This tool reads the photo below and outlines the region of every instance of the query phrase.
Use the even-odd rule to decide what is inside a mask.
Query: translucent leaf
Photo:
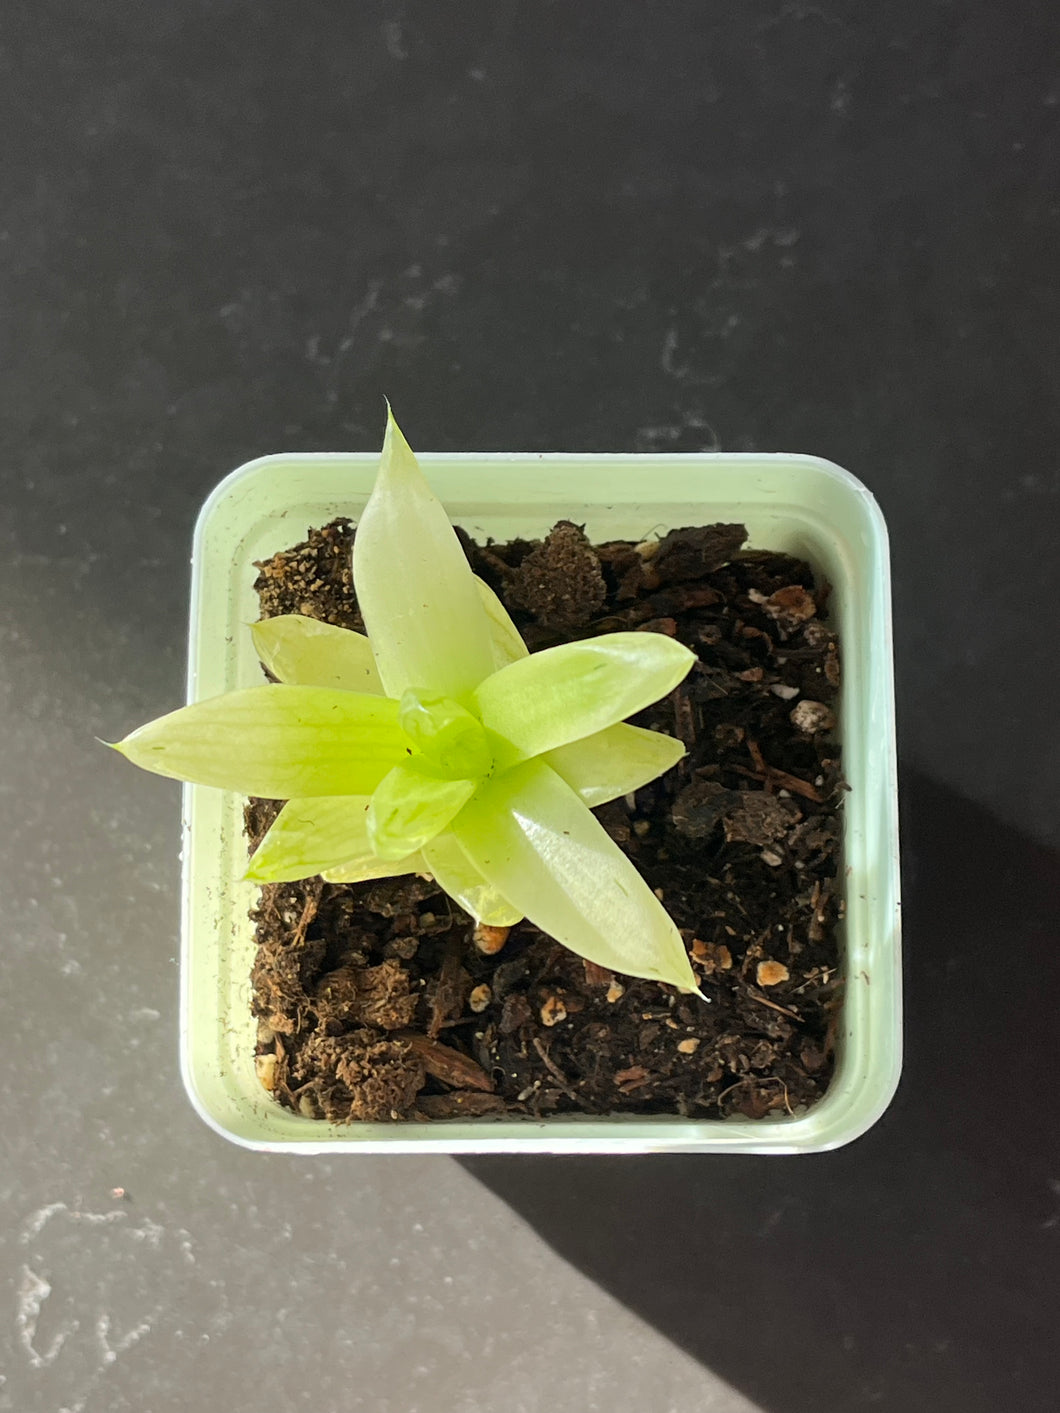
[[[529,655],[529,651],[516,626],[499,598],[485,581],[475,575],[476,582],[489,620],[495,670]]]
[[[358,601],[387,695],[398,698],[410,686],[465,702],[472,689],[495,669],[490,628],[481,593],[446,513],[430,489],[390,412],[376,486],[357,526],[353,556],[353,571]]]
[[[257,654],[264,667],[281,682],[299,685],[311,685],[382,694],[383,690],[371,645],[366,635],[299,614],[287,614],[253,623],[251,633]],[[475,582],[488,617],[494,667],[499,668],[528,654],[528,650],[512,620],[498,597],[485,581],[475,576]]]
[[[453,832],[474,865],[516,909],[521,909],[532,923],[580,955],[604,967],[694,991],[698,988],[681,937],[666,911],[634,867],[569,786],[543,762],[534,760],[483,786],[453,826]]]
[[[413,873],[426,875],[429,871],[422,854],[417,853],[398,860],[383,860],[374,855],[370,858],[353,860],[345,864],[322,871],[322,876],[326,882],[339,884],[344,883],[355,883],[400,876]]]
[[[356,861],[380,863],[369,843],[366,820],[370,797],[365,796],[333,796],[292,799],[285,804],[251,858],[245,878],[262,882],[289,881],[313,876],[329,868]]]
[[[440,779],[425,775],[410,764],[401,764],[390,771],[373,794],[367,817],[368,836],[377,855],[385,859],[396,859],[417,851],[448,826],[470,798],[476,787],[475,781]]]
[[[448,779],[474,779],[485,775],[493,766],[493,757],[487,735],[481,723],[451,698],[431,696],[410,688],[402,696],[399,707],[399,724],[412,744],[423,754],[417,763],[420,768]]]
[[[320,795],[370,794],[394,765],[407,758],[408,744],[398,724],[398,703],[385,698],[323,688],[273,684],[236,691],[183,708],[142,726],[115,747],[136,765],[162,775],[264,797],[286,799]]]
[[[666,772],[682,759],[686,752],[682,742],[664,734],[624,724],[619,724],[548,752],[543,758],[579,795],[583,802],[593,808],[630,793]]]
[[[381,695],[382,688],[369,639],[362,634],[298,614],[288,614],[254,623],[251,627],[253,642],[261,663],[279,682],[301,685],[326,687]]]
[[[428,869],[443,890],[478,922],[491,926],[510,927],[522,920],[522,914],[510,904],[475,867],[451,832],[444,832],[423,847],[422,855]]]
[[[690,650],[668,636],[647,632],[623,632],[561,645],[510,664],[482,682],[473,696],[484,725],[512,746],[510,754],[497,759],[499,767],[549,751],[611,727],[669,692],[685,677],[696,657]]]

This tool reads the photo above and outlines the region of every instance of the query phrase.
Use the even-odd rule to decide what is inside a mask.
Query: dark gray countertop
[[[1055,1406],[1054,1324],[1060,1185],[1052,1087],[1058,1056],[1056,663],[1060,20],[1045,2],[692,3],[363,0],[357,5],[11,1],[0,18],[0,358],[0,680],[6,1153],[2,1186],[8,1300],[0,1410],[157,1413],[202,1404],[256,1409],[551,1410],[1044,1410]],[[177,797],[171,786],[121,768],[98,746],[181,699],[190,532],[199,503],[224,472],[261,451],[376,448],[385,391],[421,449],[804,450],[836,459],[871,486],[889,519],[894,553],[909,956],[909,1060],[899,1100],[873,1133],[843,1153],[802,1160],[300,1160],[244,1154],[211,1135],[187,1108],[176,1071]]]

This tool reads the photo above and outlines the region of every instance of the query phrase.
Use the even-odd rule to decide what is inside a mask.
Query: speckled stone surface
[[[1057,599],[1057,231],[1060,220],[1060,83],[1056,7],[1032,0],[687,3],[362,0],[357,4],[10,0],[0,15],[0,760],[4,1152],[0,1409],[8,1413],[160,1413],[190,1407],[464,1413],[611,1410],[991,1412],[1055,1407],[1055,1309],[1060,1175],[1051,1092],[1057,1061],[1056,664],[1045,616]],[[181,699],[190,532],[198,505],[223,473],[261,451],[377,447],[385,391],[421,449],[801,449],[834,458],[868,482],[887,512],[894,545],[910,954],[910,1061],[897,1104],[872,1134],[844,1153],[805,1160],[529,1161],[303,1160],[250,1155],[215,1139],[186,1106],[176,1069],[177,794],[97,747]]]

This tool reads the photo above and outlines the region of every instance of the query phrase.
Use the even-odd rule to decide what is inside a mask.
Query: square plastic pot
[[[336,1126],[292,1114],[270,1099],[256,1079],[249,981],[254,945],[248,914],[256,888],[240,880],[246,856],[240,797],[202,787],[186,787],[184,799],[181,1038],[183,1079],[192,1102],[207,1123],[229,1139],[255,1149],[307,1153],[481,1152],[632,1153],[675,1151],[790,1154],[831,1149],[855,1139],[874,1123],[892,1098],[901,1066],[899,886],[889,562],[885,524],[873,497],[853,476],[833,464],[806,456],[697,454],[685,455],[422,455],[423,468],[453,520],[479,539],[539,538],[561,517],[585,525],[590,540],[639,539],[677,527],[736,520],[747,524],[751,545],[803,556],[833,587],[829,613],[841,636],[843,668],[839,725],[848,793],[844,815],[845,920],[841,936],[845,985],[834,1078],[824,1099],[802,1115],[764,1120],[694,1120],[674,1116],[444,1121]],[[284,454],[253,461],[226,477],[205,504],[197,524],[193,554],[188,692],[189,702],[262,681],[247,625],[258,618],[252,562],[270,557],[342,513],[357,519],[371,491],[378,455]]]

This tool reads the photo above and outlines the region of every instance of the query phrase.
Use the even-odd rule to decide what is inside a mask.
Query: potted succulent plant
[[[442,508],[390,414],[379,472],[367,457],[269,457],[232,474],[205,506],[196,535],[188,706],[135,731],[117,747],[137,765],[185,780],[183,1057],[187,1091],[203,1116],[225,1135],[253,1147],[311,1151],[800,1151],[834,1146],[861,1133],[889,1101],[900,1063],[893,732],[886,546],[881,518],[867,492],[845,472],[812,458],[660,457],[483,457],[426,459]],[[479,536],[536,538],[558,517],[583,523],[600,540],[725,517],[746,519],[756,543],[798,552],[828,578],[846,654],[841,715],[845,773],[852,787],[846,814],[845,995],[837,1021],[838,1068],[825,1098],[804,1113],[783,1113],[776,1122],[658,1114],[639,1116],[462,1117],[432,1123],[400,1101],[389,1118],[327,1124],[311,1106],[294,1113],[273,1101],[274,1051],[254,1059],[254,1021],[245,991],[255,942],[248,917],[256,886],[313,878],[341,887],[394,877],[427,878],[486,934],[504,935],[524,918],[606,980],[643,977],[673,1004],[711,1005],[685,934],[592,809],[639,792],[685,756],[684,742],[626,720],[677,689],[697,659],[669,630],[598,632],[531,653],[496,592],[474,574],[450,518]],[[358,512],[351,575],[366,635],[291,612],[259,622],[247,633],[249,566],[289,542],[294,516],[322,522],[339,511]],[[413,1096],[426,1068],[455,1084],[448,1062],[475,1086],[473,1060],[430,1062],[458,1052],[399,1027],[421,1001],[403,996],[377,1047]],[[239,805],[243,794],[284,802],[247,859]],[[321,1004],[319,1027],[333,1045],[352,1045],[351,1029]]]

